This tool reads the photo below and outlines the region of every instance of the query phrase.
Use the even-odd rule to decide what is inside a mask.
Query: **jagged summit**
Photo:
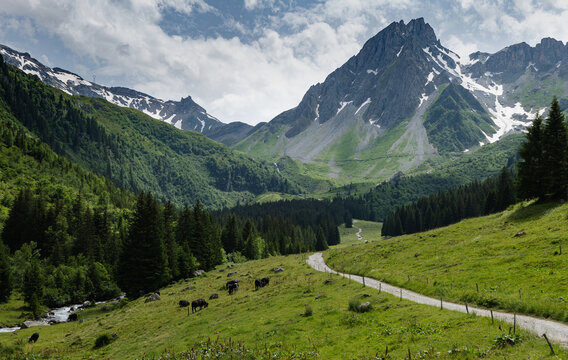
[[[537,111],[541,113],[554,94],[562,99],[568,90],[568,47],[558,40],[544,38],[535,48],[523,43],[510,46],[494,54],[477,52],[464,59],[442,45],[431,26],[422,17],[406,23],[402,21],[392,23],[365,42],[360,51],[339,68],[329,74],[323,82],[311,86],[297,106],[280,114],[267,124],[256,128],[234,147],[270,159],[285,155],[320,169],[322,176],[351,176],[369,179],[387,179],[398,171],[409,171],[437,154],[466,152],[488,143],[497,141],[506,134],[524,129]]]

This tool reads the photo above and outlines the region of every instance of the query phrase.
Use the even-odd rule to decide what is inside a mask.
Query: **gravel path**
[[[337,274],[355,281],[361,283],[365,282],[365,285],[417,303],[440,307],[441,300],[429,297],[404,289],[367,277],[363,278],[360,276],[341,273],[335,271],[328,267],[323,260],[322,253],[315,253],[308,258],[307,263],[313,268],[318,271]],[[568,348],[568,325],[548,320],[541,319],[523,315],[516,315],[516,325],[519,327],[534,333],[539,336],[546,334],[549,340],[560,344],[563,348]],[[466,308],[464,304],[459,304],[443,301],[441,306],[445,309],[466,313]],[[500,320],[513,324],[515,315],[503,312],[493,311],[494,318]],[[469,313],[474,313],[478,316],[492,317],[489,310],[468,306]]]

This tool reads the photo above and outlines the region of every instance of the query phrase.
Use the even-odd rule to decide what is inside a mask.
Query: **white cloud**
[[[178,36],[170,36],[159,27],[164,7],[189,16],[199,16],[203,12],[218,12],[203,0],[93,0],[89,1],[61,0],[54,2],[32,0],[7,1],[0,8],[0,33],[7,29],[17,29],[30,38],[46,32],[60,39],[72,54],[91,58],[95,68],[84,69],[84,64],[76,64],[74,70],[86,77],[96,74],[99,78],[115,79],[114,85],[128,86],[164,99],[176,99],[190,95],[211,113],[224,121],[244,121],[252,124],[269,120],[281,112],[296,105],[310,85],[324,80],[325,76],[357,52],[365,41],[392,21],[406,20],[424,15],[431,24],[446,46],[462,55],[475,51],[495,51],[514,42],[525,41],[533,44],[545,35],[568,40],[568,29],[564,19],[568,18],[568,6],[562,2],[521,0],[461,0],[452,3],[445,0],[434,0],[429,4],[416,0],[321,0],[307,10],[298,6],[289,11],[271,16],[269,25],[254,27],[254,39],[245,43],[238,38]],[[252,10],[276,5],[274,0],[244,0],[244,7]],[[227,26],[236,29],[235,34],[245,34],[248,28],[233,18]],[[58,64],[50,53],[51,63]]]
[[[451,36],[446,42],[445,46],[447,47],[459,55],[461,59],[465,62],[469,61],[469,55],[479,50],[477,44],[470,42],[464,42],[459,38],[455,36]]]

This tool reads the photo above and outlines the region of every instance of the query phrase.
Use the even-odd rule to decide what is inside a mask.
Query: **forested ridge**
[[[107,177],[121,186],[134,192],[150,191],[158,198],[172,201],[179,205],[189,202],[194,204],[198,199],[206,206],[211,208],[235,205],[239,201],[249,201],[253,196],[267,191],[298,192],[298,188],[280,175],[273,165],[247,157],[192,131],[181,131],[161,121],[153,119],[143,113],[111,104],[102,99],[83,97],[72,97],[43,83],[33,75],[27,75],[2,61],[0,68],[0,97],[15,118],[59,154],[67,157],[87,169]]]
[[[196,141],[185,142],[192,137],[178,131],[161,131],[161,124],[127,109],[119,121],[112,117],[103,119],[101,108],[113,114],[121,110],[98,100],[72,98],[41,84],[32,75],[26,75],[0,62],[0,153],[0,196],[0,301],[5,301],[13,291],[23,294],[33,318],[41,315],[43,306],[53,307],[88,300],[101,300],[116,296],[123,291],[130,297],[135,297],[179,279],[191,277],[196,269],[208,270],[225,261],[241,261],[280,254],[315,250],[339,241],[335,221],[316,222],[313,227],[303,223],[292,225],[279,219],[262,223],[239,217],[235,229],[243,239],[232,244],[226,241],[228,233],[220,219],[214,219],[201,201],[178,203],[164,199],[165,194],[140,191],[136,196],[131,190],[138,189],[124,184],[127,189],[117,186],[114,164],[107,160],[115,155],[137,157],[139,144],[146,152],[156,137],[187,157],[198,156],[207,168],[229,172],[225,186],[241,188],[248,187],[263,191],[271,186],[286,187],[287,181],[276,175],[274,169],[239,155],[235,159],[243,159],[242,167],[234,164],[230,151],[199,135]],[[112,126],[132,133],[124,118],[131,116],[142,135],[131,135],[142,142],[132,145],[130,154],[122,155],[124,140],[113,131]],[[102,159],[103,176],[84,169],[91,161],[95,164]],[[285,234],[287,238],[273,237],[263,230],[268,226],[274,234]],[[212,199],[206,191],[191,196]],[[160,169],[165,176],[171,176],[171,171],[182,171],[173,167],[170,172]]]

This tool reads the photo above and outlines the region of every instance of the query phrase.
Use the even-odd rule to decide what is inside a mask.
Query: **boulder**
[[[77,321],[78,319],[78,314],[76,313],[73,313],[69,314],[69,315],[67,319],[68,322],[73,321]]]
[[[517,232],[514,236],[514,237],[518,237],[526,235],[527,234],[523,231],[519,231],[521,232]]]
[[[284,271],[284,268],[282,267],[277,267],[273,268],[273,270],[276,274],[277,273]]]
[[[201,276],[206,272],[203,270],[196,270],[192,272],[192,276],[197,277]]]
[[[332,281],[332,279],[330,278],[328,278],[324,280],[324,284],[330,284]]]
[[[149,296],[148,297],[145,301],[146,303],[149,302],[161,300],[161,298],[159,294],[155,293]]]
[[[217,293],[213,293],[215,294],[210,295],[209,299],[218,299],[219,295]]]
[[[366,303],[360,304],[358,308],[359,312],[366,312],[370,310],[371,310],[371,304],[368,300]]]
[[[320,293],[321,294],[317,294],[315,298],[316,300],[322,297],[324,295]]]

